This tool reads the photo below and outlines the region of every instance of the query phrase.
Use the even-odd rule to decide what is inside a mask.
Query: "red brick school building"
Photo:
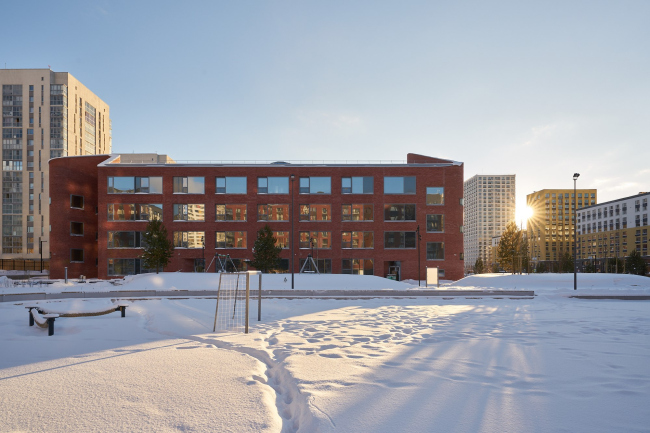
[[[294,271],[298,273],[311,253],[321,273],[347,273],[383,276],[394,275],[399,279],[412,279],[425,278],[427,267],[437,267],[441,278],[455,280],[463,277],[463,163],[409,153],[405,163],[226,163],[176,163],[162,154],[63,157],[50,160],[51,278],[63,278],[65,266],[69,277],[112,278],[147,272],[141,265],[141,235],[151,218],[161,219],[175,247],[173,258],[164,271],[214,272],[219,269],[217,256],[229,255],[238,270],[246,269],[258,231],[268,223],[281,249],[282,266],[286,271],[290,265],[292,236],[294,244]]]

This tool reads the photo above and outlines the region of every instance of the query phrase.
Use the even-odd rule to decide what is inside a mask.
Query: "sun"
[[[530,219],[533,215],[533,209],[525,203],[521,203],[516,205],[515,214],[515,220],[517,224],[526,228],[528,219]]]

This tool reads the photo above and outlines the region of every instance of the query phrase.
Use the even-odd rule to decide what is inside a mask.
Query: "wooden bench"
[[[118,303],[116,308],[115,311],[121,311],[121,317],[124,318],[125,316],[126,307],[130,305],[127,303]]]
[[[28,309],[29,315],[29,326],[34,326],[35,322],[35,314],[47,321],[43,325],[39,319],[37,324],[41,327],[48,326],[48,336],[52,336],[54,333],[54,322],[56,318],[62,317],[66,317],[66,314],[57,314],[51,313],[43,314],[44,312],[39,305],[26,305],[25,308]],[[121,311],[121,317],[124,318],[125,316],[126,307],[130,305],[127,303],[118,303],[114,311]],[[109,312],[112,310],[108,310]]]

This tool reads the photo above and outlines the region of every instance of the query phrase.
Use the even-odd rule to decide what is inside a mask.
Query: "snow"
[[[131,276],[116,280],[93,280],[83,283],[76,280],[69,280],[67,284],[62,280],[51,280],[47,285],[44,281],[32,280],[26,286],[6,287],[0,287],[0,294],[33,293],[63,293],[67,292],[86,293],[129,291],[145,291],[168,292],[188,290],[199,291],[217,291],[219,283],[219,273],[180,273],[143,274]],[[417,288],[417,281],[412,284],[390,280],[375,276],[329,274],[294,274],[294,289],[299,290],[326,290],[330,289],[343,290],[405,290]],[[262,289],[267,290],[291,290],[291,274],[262,274]],[[257,276],[251,280],[251,288],[258,289]]]
[[[255,321],[257,305],[252,303],[251,334],[212,333],[215,299],[160,297],[131,299],[125,319],[117,312],[101,316],[56,319],[54,336],[47,337],[47,330],[28,326],[27,302],[0,303],[0,431],[79,431],[100,430],[133,431],[405,432],[426,431],[473,432],[616,432],[647,431],[650,420],[650,376],[646,370],[650,352],[650,302],[642,301],[574,299],[573,274],[508,275],[475,275],[442,287],[441,290],[535,290],[535,299],[471,296],[353,299],[263,299],[262,323]],[[650,295],[650,279],[626,275],[580,274],[578,293]],[[129,278],[120,291],[155,283],[170,290],[208,289],[210,282],[185,274],[163,274],[158,281],[145,276]],[[49,312],[99,312],[114,304],[111,298],[37,301]],[[376,277],[341,276],[334,286],[375,289],[397,288]],[[401,291],[416,289],[411,285],[402,283]]]

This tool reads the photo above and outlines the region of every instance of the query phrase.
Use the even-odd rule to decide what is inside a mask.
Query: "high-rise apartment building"
[[[48,159],[62,156],[106,154],[111,152],[111,128],[108,105],[70,74],[66,72],[54,72],[48,69],[0,69],[0,83],[2,90],[2,248],[0,257],[4,259],[40,259],[39,245],[43,245],[43,257],[49,257],[49,178]]]
[[[577,250],[578,266],[582,269],[590,262],[596,270],[603,272],[615,272],[615,269],[607,268],[607,263],[615,262],[614,258],[622,259],[628,256],[634,249],[648,261],[650,257],[648,251],[648,233],[650,226],[648,222],[650,193],[640,193],[637,195],[618,199],[582,208],[577,214],[578,220],[578,246]]]
[[[573,189],[545,189],[527,195],[527,204],[532,211],[532,215],[529,219],[527,225],[527,234],[530,241],[529,249],[533,266],[540,262],[558,262],[562,254],[566,252],[573,254],[574,212],[577,203],[577,209],[597,204],[597,189],[576,189],[577,201]]]
[[[486,266],[490,261],[490,250],[493,237],[500,236],[509,222],[515,219],[515,199],[516,189],[515,185],[516,175],[475,175],[464,182],[464,202],[465,206],[464,225],[464,256],[467,270],[472,269],[476,261],[480,257]]]

